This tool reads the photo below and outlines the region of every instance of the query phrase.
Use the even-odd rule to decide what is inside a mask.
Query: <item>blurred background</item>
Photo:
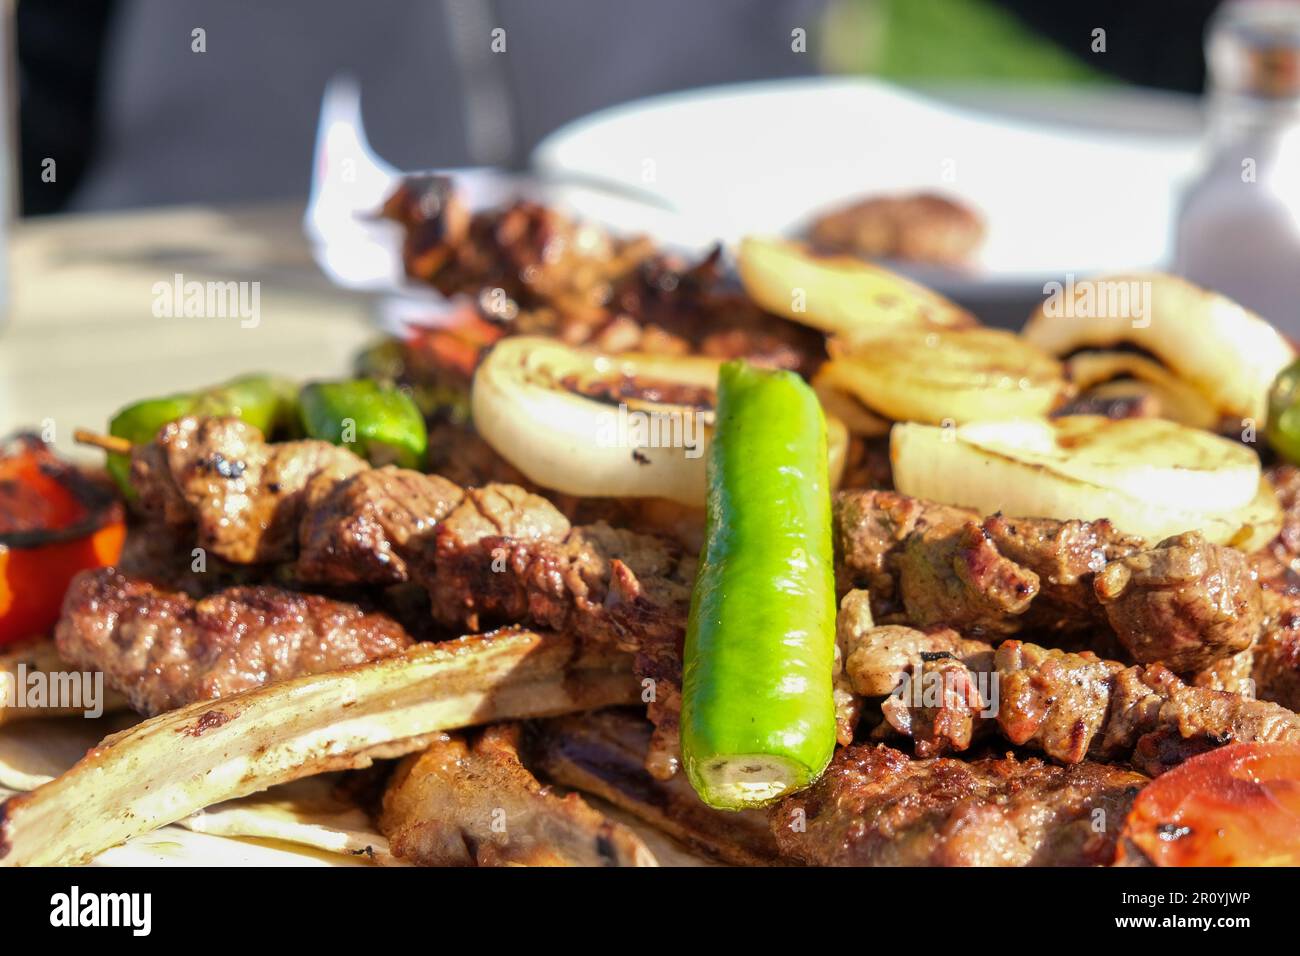
[[[721,83],[819,73],[872,74],[982,107],[1057,122],[1178,130],[1197,120],[1191,97],[1205,87],[1203,36],[1216,0],[1095,0],[1074,3],[1025,0],[563,0],[20,0],[17,6],[22,210],[25,215],[196,202],[228,202],[307,196],[313,138],[322,90],[330,77],[346,71],[360,80],[369,135],[378,153],[403,169],[489,163],[521,167],[544,134],[593,110],[649,95]],[[505,56],[495,55],[486,38],[496,28],[504,29]],[[806,30],[806,51],[792,50],[791,30]],[[1141,89],[1185,94],[1190,99],[1141,95]],[[1107,30],[1104,52],[1094,50],[1097,26]],[[1136,91],[1129,101],[1106,94],[1127,86]],[[42,163],[51,157],[58,165],[53,180]]]
[[[549,188],[587,184],[589,200],[621,196],[631,216],[602,217],[599,202],[562,207],[624,233],[646,233],[683,252],[756,232],[807,235],[824,214],[867,197],[951,198],[958,230],[978,222],[969,259],[929,262],[885,259],[997,325],[1017,329],[1055,280],[1125,271],[1166,268],[1230,295],[1300,338],[1300,0],[292,0],[0,0],[9,79],[17,148],[5,148],[14,215],[0,234],[0,432],[47,418],[86,423],[147,390],[162,393],[264,367],[306,377],[339,370],[391,315],[392,290],[358,289],[330,265],[397,267],[395,255],[360,236],[400,170],[477,166],[532,172]],[[153,288],[181,276],[258,283],[262,317],[257,327],[155,317]],[[361,108],[340,124],[346,157],[319,153],[323,93],[340,76],[355,79]],[[354,158],[370,191],[363,196],[336,180]],[[319,216],[323,194],[340,201],[331,218]]]

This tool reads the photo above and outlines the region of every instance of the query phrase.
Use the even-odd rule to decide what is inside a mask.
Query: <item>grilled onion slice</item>
[[[829,333],[898,326],[915,327],[964,327],[978,324],[970,313],[933,291],[881,267],[849,255],[819,255],[804,244],[783,239],[747,237],[740,244],[737,264],[741,280],[748,295],[765,310]]]
[[[706,494],[705,455],[713,429],[713,409],[720,359],[624,353],[612,355],[569,347],[549,337],[518,336],[502,340],[492,349],[475,374],[471,402],[474,427],[497,452],[539,486],[568,494],[595,497],[656,497],[702,508]],[[828,415],[827,425],[832,484],[837,483],[846,455],[847,432],[842,422]]]
[[[830,342],[831,361],[819,372],[818,381],[850,393],[871,411],[891,420],[935,423],[1045,416],[1069,393],[1059,363],[1010,332],[982,328],[935,330],[897,328],[888,331],[839,336]]]
[[[1025,421],[979,423],[945,429],[916,424],[896,424],[891,434],[891,455],[895,485],[903,493],[991,513],[1001,511],[1013,516],[1092,520],[1107,518],[1123,531],[1155,541],[1189,530],[1200,530],[1209,541],[1243,547],[1263,544],[1279,530],[1280,512],[1273,490],[1261,477],[1257,457],[1249,449],[1213,435],[1159,419],[1110,420],[1097,416],[1070,416],[1049,422]]]
[[[814,377],[812,384],[825,412],[843,422],[849,433],[870,438],[886,436],[889,432],[891,423],[873,412],[859,401],[850,389],[842,387],[842,376],[852,376],[853,370],[849,363],[826,362]]]
[[[1103,394],[1106,389],[1126,380],[1129,385],[1137,383],[1136,390],[1151,395],[1156,401],[1163,416],[1192,427],[1213,430],[1218,427],[1221,417],[1219,411],[1195,389],[1155,360],[1136,353],[1087,350],[1074,355],[1065,361],[1067,377],[1080,393]]]
[[[1148,353],[1203,397],[1216,413],[1216,418],[1249,419],[1262,425],[1266,414],[1268,388],[1279,371],[1294,358],[1294,349],[1267,321],[1225,297],[1172,276],[1154,273],[1096,279],[1092,286],[1100,290],[1089,315],[1049,315],[1048,303],[1040,306],[1023,329],[1025,338],[1053,355],[1064,356],[1086,349],[1136,348]],[[1146,294],[1138,297],[1126,296],[1129,307],[1101,308],[1102,291],[1135,282]],[[1146,307],[1136,316],[1135,300]]]

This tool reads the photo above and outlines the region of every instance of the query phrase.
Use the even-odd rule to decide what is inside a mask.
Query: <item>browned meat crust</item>
[[[891,730],[908,735],[916,724],[934,723],[934,711],[950,723],[967,718],[977,731],[983,723],[993,723],[1010,743],[1038,748],[1054,759],[1071,765],[1088,758],[1129,761],[1148,774],[1156,775],[1202,751],[1232,742],[1300,741],[1300,716],[1279,705],[1205,687],[1188,685],[1162,665],[1128,666],[1101,659],[1089,652],[1072,653],[1008,639],[993,652],[992,674],[981,684],[979,671],[948,655],[940,663],[966,669],[965,681],[987,694],[973,696],[943,670],[944,688],[956,687],[957,692],[937,706],[898,694],[883,711]],[[951,733],[925,735],[932,749],[940,744],[950,749],[962,749],[964,737]],[[914,683],[930,679],[918,676],[930,663],[913,661],[909,673]],[[996,693],[996,714],[979,708]]]
[[[1278,582],[1264,582],[1263,594],[1266,622],[1258,638],[1252,646],[1199,671],[1194,677],[1195,684],[1278,703],[1293,710],[1300,710],[1300,586],[1287,583],[1278,588]]]
[[[1111,561],[1094,580],[1094,592],[1103,606],[1109,623],[1135,661],[1160,661],[1177,672],[1189,672],[1248,648],[1260,631],[1263,620],[1262,596],[1244,554],[1232,548],[1209,545],[1195,532],[1172,537],[1150,549]]]
[[[464,501],[442,524],[437,533],[437,571],[429,585],[435,615],[448,623],[460,622],[476,630],[484,620],[523,620],[598,642],[613,643],[636,654],[636,671],[646,683],[648,711],[657,728],[649,765],[656,776],[667,777],[676,772],[681,650],[696,559],[668,540],[614,529],[602,523],[572,528],[566,519],[542,500],[509,485],[467,490]]]
[[[818,247],[830,251],[848,252],[875,258],[893,258],[948,265],[960,264],[968,260],[983,241],[984,226],[980,217],[966,205],[935,194],[919,193],[914,195],[870,197],[822,215],[813,224],[810,237]]]
[[[185,527],[194,525],[198,545],[235,564],[291,561],[297,551],[298,528],[307,505],[307,485],[317,477],[339,480],[369,467],[365,461],[345,449],[319,441],[266,443],[258,430],[234,418],[186,418],[163,426],[156,440],[133,453],[131,480],[144,510],[161,516],[167,525]]]
[[[198,599],[107,568],[82,572],[70,584],[55,635],[60,656],[71,665],[105,672],[107,683],[124,694],[135,711],[151,716],[195,701],[220,698],[276,680],[323,672],[393,654],[412,643],[402,627],[382,614],[370,613],[353,604],[269,586],[234,587]]]
[[[495,725],[473,735],[444,734],[422,753],[406,758],[397,769],[383,800],[380,827],[396,857],[424,866],[654,866],[654,857],[636,834],[593,809],[574,793],[563,797],[539,782],[521,763],[518,750],[520,732],[517,725]]]
[[[810,789],[786,799],[771,811],[772,828],[782,852],[807,864],[830,866],[1065,866],[1111,864],[1123,819],[1146,778],[1137,773],[1091,762],[1062,768],[1035,759],[1019,760],[1011,755],[965,762],[947,758],[912,760],[896,750],[881,746],[860,745],[839,750],[823,778]]]
[[[730,286],[721,268],[719,248],[693,264],[658,252],[647,238],[618,239],[590,225],[576,223],[552,208],[523,200],[502,208],[468,214],[446,177],[409,177],[386,203],[385,214],[405,227],[403,258],[407,273],[447,294],[463,293],[477,299],[481,312],[515,332],[550,334],[572,344],[590,344],[607,351],[691,352],[727,358],[740,357],[809,374],[826,358],[821,334],[758,309],[740,290]]]
[[[644,767],[653,728],[630,711],[608,710],[550,720],[538,724],[526,752],[541,774],[559,784],[592,794],[633,814],[684,843],[734,865],[771,865],[781,860],[764,811],[725,812],[714,810],[703,804],[683,774],[666,781],[654,778]]]
[[[292,510],[298,521],[298,575],[326,583],[413,581],[429,591],[434,617],[446,625],[478,629],[493,623],[529,622],[634,652],[657,732],[651,767],[659,777],[675,773],[681,649],[695,560],[672,542],[596,524],[574,527],[551,503],[516,486],[498,485],[463,491],[442,478],[391,469],[355,469],[353,456],[334,459],[310,442],[267,447],[255,430],[227,419],[172,425],[136,458],[148,462],[180,438],[185,452],[164,459],[176,472],[136,468],[143,499],[165,502],[168,519],[197,525],[200,536],[231,554],[296,556],[281,510]],[[1206,570],[1193,582],[1173,574],[1129,574],[1140,586],[1106,591],[1111,617],[1127,647],[1151,647],[1150,622],[1178,612],[1180,646],[1189,643],[1198,623],[1205,656],[1237,649],[1237,640],[1224,634],[1252,628],[1251,577],[1226,572],[1234,557],[1187,535],[1146,553],[1138,540],[1120,536],[1105,522],[1012,521],[997,515],[981,521],[971,513],[886,492],[847,492],[836,497],[836,525],[841,579],[871,584],[887,610],[904,604],[909,618],[931,628],[949,622],[971,636],[1000,635],[1029,623],[1056,620],[1061,628],[1106,619],[1092,577],[1112,563],[1151,554],[1152,567],[1178,552],[1202,556]],[[984,700],[950,682],[941,701],[927,709],[891,707],[891,723],[920,737],[922,753],[967,746],[979,728],[972,714]],[[256,461],[276,460],[277,474],[293,474],[298,494],[285,498],[285,485],[264,489],[239,466],[245,453]],[[1241,613],[1196,616],[1221,606],[1197,596],[1210,578],[1246,595],[1221,604]],[[237,538],[225,521],[230,512],[276,517],[264,525],[244,522]],[[844,700],[842,736],[848,740],[853,701]],[[1044,745],[1054,756],[1076,750],[1054,739]],[[248,542],[260,533],[275,533],[274,546]],[[296,450],[318,471],[289,463]],[[953,682],[961,682],[962,669],[945,664]],[[280,503],[274,510],[262,504],[263,494]]]
[[[306,496],[312,507],[300,516],[296,573],[304,581],[339,585],[358,584],[391,584],[422,580],[432,572],[433,538],[439,522],[459,504],[464,494],[460,488],[442,477],[389,466],[363,470],[339,480],[330,471],[315,475]]]
[[[416,583],[428,591],[435,620],[477,631],[491,623],[530,623],[566,631],[587,640],[614,644],[635,654],[652,717],[659,727],[652,766],[662,775],[675,773],[680,652],[695,565],[694,558],[668,539],[614,529],[602,523],[575,527],[549,501],[511,484],[464,490],[438,476],[392,468],[370,469],[345,450],[326,445],[337,457],[326,455],[316,442],[265,443],[256,429],[234,419],[185,419],[164,428],[155,442],[135,452],[132,475],[143,503],[172,527],[195,528],[198,539],[228,561],[275,559],[286,563],[294,580],[327,585]],[[245,456],[256,462],[274,462],[274,475],[294,478],[266,486],[267,466],[241,467]]]
[[[1108,627],[1135,660],[1146,663],[1163,661],[1181,671],[1193,671],[1250,646],[1263,622],[1260,588],[1244,556],[1230,548],[1209,544],[1193,531],[1149,548],[1139,539],[1121,535],[1108,523],[980,516],[969,510],[922,501],[888,491],[847,491],[835,496],[835,528],[840,588],[868,587],[882,620],[904,619],[920,628],[948,625],[972,636],[998,636],[1038,630],[1062,633]]]

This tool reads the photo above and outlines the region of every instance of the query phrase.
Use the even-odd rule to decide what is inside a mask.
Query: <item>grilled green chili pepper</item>
[[[756,369],[743,362],[729,362],[720,369],[715,433],[709,450],[705,542],[692,600],[685,644],[681,739],[685,770],[700,798],[717,809],[739,809],[766,804],[817,779],[829,761],[836,743],[832,691],[835,609],[826,429],[820,404],[810,387],[794,373]]]
[[[418,468],[423,464],[427,448],[427,432],[424,419],[414,401],[401,389],[384,386],[370,378],[349,381],[311,384],[303,388],[299,397],[302,424],[307,436],[342,445],[355,445],[355,450],[376,464],[395,463],[407,468]]]
[[[1269,443],[1278,453],[1293,463],[1300,463],[1300,359],[1281,370],[1270,389],[1268,417],[1265,433]]]
[[[297,401],[298,386],[289,380],[261,374],[255,374],[235,378],[224,384],[202,391],[195,396],[195,403],[189,414],[212,416],[234,416],[258,428],[269,439],[280,438],[297,433],[298,408]]]
[[[143,444],[152,440],[163,425],[189,414],[236,416],[254,425],[268,436],[297,426],[295,385],[283,379],[261,374],[242,376],[223,384],[203,390],[138,401],[120,410],[109,423],[110,435],[126,439],[135,444]],[[130,458],[124,455],[109,454],[105,467],[126,496],[133,497],[134,493],[129,484]]]

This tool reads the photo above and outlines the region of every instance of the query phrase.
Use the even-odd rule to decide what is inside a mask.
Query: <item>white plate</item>
[[[816,211],[868,193],[929,190],[954,196],[978,208],[987,219],[987,237],[977,270],[967,277],[950,274],[931,277],[937,285],[969,291],[1035,285],[1065,275],[1157,267],[1166,262],[1176,191],[1195,161],[1195,141],[1189,138],[1047,128],[989,116],[939,103],[874,80],[817,78],[729,86],[658,97],[606,110],[567,125],[541,142],[532,159],[542,177],[582,176],[656,194],[686,220],[679,233],[702,242],[714,237],[732,243],[747,233],[783,233],[800,230]]]

